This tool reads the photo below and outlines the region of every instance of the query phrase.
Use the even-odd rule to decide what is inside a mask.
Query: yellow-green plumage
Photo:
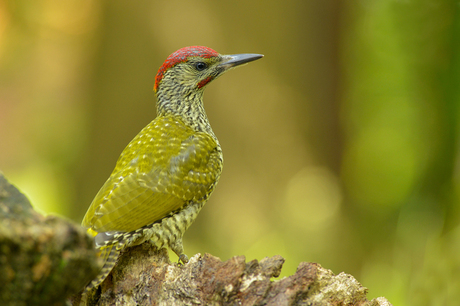
[[[157,248],[169,247],[177,254],[182,262],[188,262],[188,257],[183,253],[182,237],[185,231],[192,223],[214,189],[221,174],[223,162],[222,152],[219,143],[210,126],[203,107],[202,97],[205,85],[233,67],[263,57],[259,55],[249,54],[223,56],[211,49],[204,47],[186,47],[170,55],[157,74],[155,88],[158,100],[157,105],[158,116],[139,133],[122,152],[111,175],[95,197],[84,218],[82,224],[95,236],[95,241],[104,265],[99,275],[86,287],[85,292],[101,283],[110,272],[115,264],[119,254],[124,248],[136,245],[150,239]]]
[[[217,182],[222,168],[222,153],[218,142],[210,135],[204,132],[198,132],[187,126],[179,116],[159,116],[142,130],[123,151],[112,174],[97,194],[83,220],[82,225],[97,233],[114,232],[111,240],[106,241],[106,236],[102,236],[103,242],[96,240],[105,264],[100,274],[87,289],[97,286],[108,274],[113,267],[120,252],[123,248],[141,243],[148,239],[152,239],[157,248],[168,246],[184,261],[188,260],[183,251],[181,240],[182,235],[194,219]],[[164,218],[182,209],[183,213],[169,218]],[[149,226],[163,218],[165,222]],[[183,210],[186,206],[190,206],[187,210]],[[160,237],[150,237],[156,234]]]
[[[83,226],[90,227],[97,232],[118,231],[129,232],[160,219],[181,208],[190,201],[200,201],[210,193],[220,174],[222,165],[222,155],[217,143],[211,136],[203,132],[197,132],[184,124],[180,117],[158,117],[141,131],[131,142],[122,153],[112,174],[96,196],[83,221]],[[129,219],[125,218],[129,214]]]

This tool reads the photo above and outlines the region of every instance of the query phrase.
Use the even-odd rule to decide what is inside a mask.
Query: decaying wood
[[[364,306],[391,305],[386,299],[381,298],[370,301],[366,299],[367,289],[359,284],[351,275],[341,273],[337,275],[315,263],[302,262],[294,275],[278,280],[272,280],[279,276],[284,260],[281,256],[266,257],[260,261],[254,260],[247,262],[244,256],[236,256],[224,262],[209,254],[193,256],[185,266],[170,262],[166,250],[158,251],[148,243],[128,249],[122,254],[116,267],[99,289],[94,291],[88,301],[88,305],[319,305],[360,305]]]
[[[93,248],[93,242],[82,227],[64,219],[54,216],[45,217],[34,211],[30,203],[24,195],[6,180],[0,171],[0,305],[65,305],[67,298],[81,289],[87,281],[96,275],[99,269],[98,261],[94,260],[96,253]]]
[[[341,273],[337,275],[315,263],[302,262],[294,275],[278,280],[284,260],[281,256],[267,257],[260,261],[254,260],[247,262],[244,256],[236,256],[224,262],[209,254],[196,254],[185,266],[170,262],[166,249],[158,250],[149,243],[127,249],[121,255],[116,266],[100,287],[90,293],[85,300],[81,300],[81,291],[85,284],[96,275],[99,267],[91,239],[80,226],[58,217],[44,217],[34,211],[26,198],[14,186],[10,185],[0,172],[0,284],[0,305],[63,305],[67,302],[76,305],[310,305],[360,305],[364,306],[391,305],[384,297],[370,301],[366,299],[367,289],[359,284],[351,275]]]

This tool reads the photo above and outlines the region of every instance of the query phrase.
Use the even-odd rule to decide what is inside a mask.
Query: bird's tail
[[[103,282],[115,265],[121,251],[121,247],[118,247],[119,242],[116,241],[112,244],[108,244],[101,247],[99,255],[103,260],[104,263],[102,268],[98,275],[86,286],[83,292],[84,295],[92,289],[97,287]]]

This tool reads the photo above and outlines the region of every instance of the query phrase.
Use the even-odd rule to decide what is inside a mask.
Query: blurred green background
[[[454,305],[460,300],[460,183],[459,179],[460,18],[458,1],[436,0],[405,1],[387,0],[359,1],[306,0],[286,1],[184,1],[0,0],[0,170],[31,199],[35,207],[46,213],[61,214],[79,223],[92,199],[111,172],[120,153],[128,143],[155,115],[154,78],[157,70],[169,54],[187,45],[206,45],[222,53],[263,53],[263,59],[231,72],[209,86],[204,97],[207,114],[224,151],[224,170],[217,189],[185,237],[185,247],[187,255],[208,252],[225,260],[235,255],[244,255],[250,260],[279,254],[286,258],[282,276],[293,274],[300,261],[317,262],[336,273],[344,271],[353,275],[369,290],[369,298],[385,296],[395,305]]]

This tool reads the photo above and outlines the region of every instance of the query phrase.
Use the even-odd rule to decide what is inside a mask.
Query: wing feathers
[[[208,134],[193,131],[175,119],[167,125],[161,125],[154,121],[141,132],[149,136],[143,138],[144,142],[139,142],[139,135],[132,141],[121,155],[114,172],[101,189],[93,201],[83,221],[84,226],[89,227],[98,232],[114,231],[128,232],[158,221],[172,212],[177,210],[191,201],[197,201],[207,196],[212,189],[220,175],[222,164],[222,158],[216,141]],[[165,131],[167,126],[172,131]],[[179,134],[172,133],[179,130]],[[170,136],[165,139],[165,134]]]

